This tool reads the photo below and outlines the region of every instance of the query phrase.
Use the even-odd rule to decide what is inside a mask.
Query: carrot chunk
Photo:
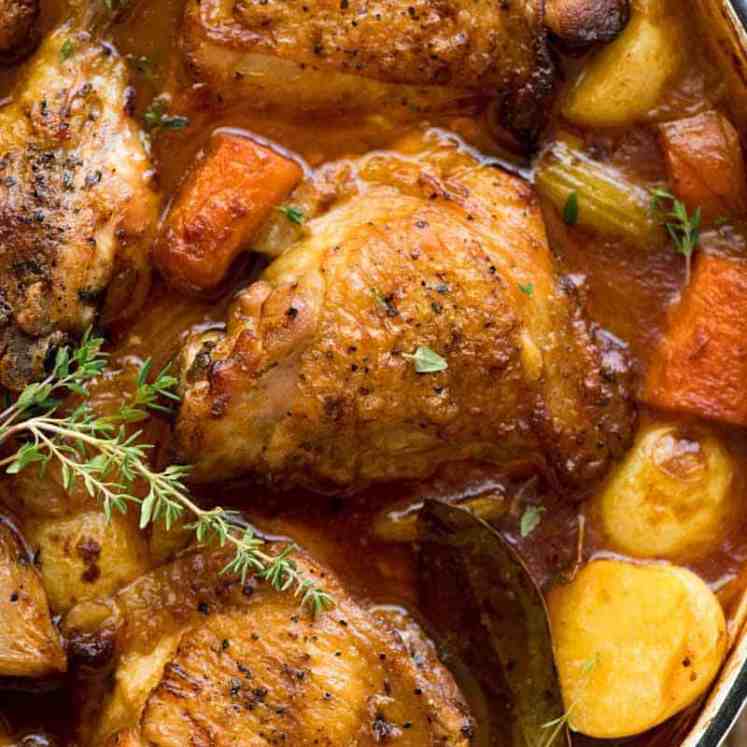
[[[196,290],[208,290],[218,285],[234,259],[253,237],[274,209],[300,181],[303,172],[296,163],[247,138],[231,134],[221,133],[213,136],[207,148],[200,154],[167,215],[154,250],[156,264],[167,279],[179,287]]]
[[[697,259],[694,274],[681,302],[673,314],[668,332],[652,359],[644,387],[644,400],[655,406],[747,427],[747,338],[744,333],[747,316],[747,260],[701,253]]]
[[[705,223],[743,211],[747,203],[747,185],[745,181],[745,170],[739,136],[732,124],[719,112],[711,110],[693,117],[659,125],[660,140],[665,156],[669,179],[674,193],[693,211],[700,206]]]

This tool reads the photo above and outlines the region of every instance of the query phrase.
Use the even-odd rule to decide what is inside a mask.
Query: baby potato
[[[51,609],[59,614],[81,601],[109,594],[149,569],[149,557],[146,539],[126,517],[114,514],[110,523],[102,511],[94,510],[66,518],[32,520],[24,527],[29,541],[40,550],[40,569]]]
[[[613,548],[630,556],[690,560],[705,553],[718,544],[732,507],[729,500],[734,474],[732,458],[716,436],[706,430],[684,431],[675,425],[657,424],[642,429],[626,458],[613,474],[596,501],[603,528]]]
[[[701,579],[687,569],[669,565],[640,565],[618,560],[596,560],[586,565],[571,583],[556,587],[550,592],[548,601],[557,663],[570,728],[596,738],[621,738],[646,731],[692,703],[709,685],[717,673],[726,652],[727,641],[724,614],[715,596]]]
[[[640,0],[634,4],[629,25],[616,40],[597,54],[586,66],[568,94],[562,108],[563,115],[570,121],[583,126],[596,127],[619,127],[629,125],[641,119],[657,105],[667,85],[674,79],[682,64],[685,44],[677,14],[671,13],[666,0]]]

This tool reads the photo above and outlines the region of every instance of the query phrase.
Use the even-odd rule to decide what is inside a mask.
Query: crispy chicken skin
[[[196,77],[224,96],[245,98],[257,106],[294,112],[393,111],[422,113],[459,108],[470,99],[499,96],[505,125],[525,140],[535,132],[552,87],[554,73],[545,42],[541,0],[516,0],[510,3],[491,0],[418,0],[406,3],[394,0],[371,3],[366,0],[312,0],[301,7],[290,0],[187,0],[183,42],[187,59]]]
[[[320,580],[337,605],[314,618],[299,608],[299,598],[288,592],[276,592],[265,583],[244,585],[218,573],[231,553],[221,552],[190,554],[137,580],[107,603],[87,603],[72,611],[65,624],[74,651],[111,649],[114,670],[111,691],[103,695],[96,680],[83,695],[85,704],[82,740],[85,745],[176,747],[192,743],[217,747],[323,746],[344,745],[363,747],[384,743],[406,747],[468,747],[474,724],[453,679],[436,658],[432,646],[407,643],[391,626],[353,600],[333,575],[302,552],[293,555],[303,573]]]
[[[150,185],[150,164],[137,128],[127,112],[129,98],[126,65],[109,46],[95,42],[72,21],[51,33],[29,63],[16,88],[11,103],[0,109],[0,336],[0,384],[16,391],[41,374],[50,347],[77,336],[94,321],[100,308],[104,324],[115,321],[136,309],[147,291],[149,274],[148,251],[150,234],[157,217],[157,198]]]
[[[627,442],[633,415],[622,384],[623,357],[611,356],[618,368],[610,367],[577,309],[572,289],[557,280],[536,198],[526,182],[480,162],[457,147],[432,136],[416,136],[401,145],[401,155],[379,153],[326,167],[317,179],[315,197],[300,189],[290,200],[316,216],[306,222],[300,239],[267,269],[261,279],[240,293],[228,314],[226,331],[194,335],[183,352],[183,399],[176,427],[181,458],[194,465],[194,479],[207,481],[251,473],[280,484],[303,484],[319,490],[355,490],[375,481],[428,476],[442,462],[472,458],[512,467],[544,469],[561,482],[574,484],[598,477]],[[449,369],[435,373],[417,373],[411,356],[424,345],[443,357]]]
[[[0,685],[4,678],[36,678],[59,674],[66,669],[66,659],[58,632],[52,623],[46,597],[39,574],[34,567],[33,558],[15,527],[6,519],[0,516]]]
[[[29,51],[35,39],[35,24],[39,11],[39,5],[38,0],[0,0],[0,63],[14,62],[20,56]]]

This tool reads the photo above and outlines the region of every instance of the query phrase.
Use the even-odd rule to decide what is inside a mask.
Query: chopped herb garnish
[[[186,128],[191,123],[188,117],[177,115],[171,115],[167,113],[167,103],[164,98],[160,97],[153,100],[153,101],[144,114],[144,120],[146,129],[152,132],[161,129],[170,129],[174,130]]]
[[[305,218],[304,212],[300,208],[289,205],[283,205],[277,208],[290,222],[297,225],[303,225]]]
[[[528,296],[532,297],[534,290],[534,284],[530,282],[526,284],[519,284],[519,288],[522,292]]]
[[[667,230],[676,251],[684,256],[686,260],[686,278],[689,283],[691,270],[692,255],[700,239],[701,211],[700,207],[696,208],[692,214],[688,214],[686,206],[666,189],[659,188],[652,191],[651,210],[654,215]]]
[[[141,529],[160,521],[168,532],[178,520],[191,515],[194,520],[184,526],[193,531],[199,544],[233,545],[236,553],[221,571],[239,576],[243,585],[250,574],[281,591],[291,590],[314,615],[333,605],[332,598],[312,580],[303,575],[291,557],[297,546],[288,543],[278,554],[264,552],[265,540],[256,536],[254,529],[241,523],[239,514],[219,508],[204,509],[194,502],[184,482],[189,470],[188,466],[170,465],[160,472],[152,468],[148,455],[154,446],[140,442],[141,431],[130,433],[126,426],[145,420],[151,410],[169,411],[168,402],[180,399],[174,390],[178,382],[166,366],[150,383],[150,362],[146,361],[139,371],[134,392],[114,414],[98,415],[89,404],[89,383],[103,372],[108,358],[101,350],[104,341],[87,333],[76,350],[65,347],[58,349],[51,374],[41,382],[29,384],[0,414],[0,444],[13,444],[14,452],[0,460],[7,473],[16,474],[35,464],[42,475],[51,463],[59,467],[65,491],[80,485],[93,498],[98,499],[108,520],[115,510],[124,514],[132,504],[139,507],[139,525]],[[72,411],[65,410],[63,400],[70,393],[83,399]],[[138,497],[136,487],[142,485],[147,491],[145,498]]]
[[[448,368],[448,364],[446,360],[427,346],[419,346],[413,354],[404,353],[403,357],[414,360],[415,366],[416,373],[434,373],[446,370]]]
[[[547,510],[543,506],[528,505],[524,511],[520,521],[520,534],[523,539],[533,532],[540,523],[542,514]]]
[[[60,52],[60,58],[63,62],[69,59],[73,54],[75,49],[72,40],[68,38],[64,42],[61,47]]]
[[[564,222],[568,225],[575,225],[578,220],[578,214],[579,210],[578,203],[578,196],[576,191],[574,191],[569,194],[564,206],[563,215]]]

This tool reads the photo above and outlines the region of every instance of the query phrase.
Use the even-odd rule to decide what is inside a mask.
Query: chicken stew
[[[0,745],[123,747],[206,745],[535,747],[680,744],[744,627],[747,582],[747,176],[743,154],[747,83],[716,22],[718,0],[160,0],[0,0],[0,495]]]

